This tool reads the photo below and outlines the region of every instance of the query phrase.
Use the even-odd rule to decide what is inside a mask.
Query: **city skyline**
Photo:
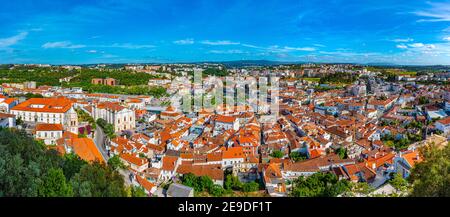
[[[62,2],[46,1],[31,1],[11,2],[1,0],[4,7],[0,8],[0,64],[9,63],[89,64],[94,63],[155,63],[254,60],[266,60],[288,62],[335,62],[358,63],[383,63],[413,65],[450,65],[450,1],[379,1],[375,2],[363,1],[333,1],[325,3],[318,1],[247,1],[229,1],[225,2],[211,1],[144,1],[132,2],[107,0],[97,1],[66,1]]]

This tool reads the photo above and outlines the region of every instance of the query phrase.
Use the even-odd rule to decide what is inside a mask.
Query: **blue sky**
[[[297,0],[293,1],[271,0],[188,0],[76,0],[57,1],[53,0],[0,0],[0,63],[41,63],[64,64],[99,63],[215,61],[236,60],[254,60],[259,59],[285,61],[372,63],[379,62],[402,64],[450,64],[450,1],[435,0],[429,1],[401,0]]]

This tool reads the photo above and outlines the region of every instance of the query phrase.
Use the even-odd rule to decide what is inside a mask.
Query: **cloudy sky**
[[[0,0],[0,63],[43,63],[62,64],[146,62],[175,62],[241,60],[262,60],[326,62],[383,63],[410,64],[450,64],[450,1],[434,0],[430,1],[414,0],[297,0],[293,1],[271,0],[188,0],[75,0],[56,1],[52,0]]]

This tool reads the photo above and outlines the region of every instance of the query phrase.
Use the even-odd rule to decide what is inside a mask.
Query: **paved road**
[[[109,158],[107,154],[107,152],[105,148],[105,144],[106,136],[101,128],[97,125],[94,136],[94,141],[97,147],[97,148],[101,153],[105,161],[107,162]]]
[[[105,144],[106,136],[101,128],[97,124],[97,127],[95,133],[94,140],[98,150],[102,153],[102,155],[106,162],[107,162],[109,158],[106,151]],[[129,170],[125,169],[126,170],[120,169],[119,168],[119,172],[123,177],[126,185],[132,185],[132,183],[129,177],[131,173]]]

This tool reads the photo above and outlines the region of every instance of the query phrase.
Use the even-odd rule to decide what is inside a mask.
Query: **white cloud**
[[[110,46],[105,46],[108,47],[117,48],[134,49],[150,48],[154,48],[156,46],[152,45],[140,44],[124,43],[120,44],[122,43],[115,43]]]
[[[450,36],[446,36],[448,37],[444,37],[443,40],[448,41],[450,41]]]
[[[426,46],[422,43],[411,43],[413,44],[408,44],[409,47],[418,48]]]
[[[415,40],[411,38],[406,38],[404,39],[397,39],[391,40],[394,42],[411,42]]]
[[[212,50],[210,51],[209,52],[209,53],[220,54],[240,54],[247,53],[241,50]]]
[[[186,39],[184,39],[175,41],[172,43],[180,45],[185,45],[194,44],[194,40],[190,38]]]
[[[418,22],[449,22],[450,20],[450,4],[449,2],[441,3],[434,3],[428,2],[428,3],[431,7],[430,9],[412,12],[418,16],[422,17],[426,17],[426,18],[418,20]]]
[[[407,46],[403,44],[400,44],[396,46],[397,48],[402,49],[407,49],[408,47]]]
[[[313,46],[320,47],[327,47],[325,45],[321,44],[313,44]]]
[[[290,51],[290,50],[297,51],[315,51],[316,49],[312,47],[291,47],[285,46],[284,49]]]
[[[99,51],[95,50],[89,50],[86,52],[91,53],[97,53]]]
[[[237,45],[241,43],[238,42],[234,42],[226,40],[214,41],[213,41],[206,40],[201,42],[202,44],[211,45]]]
[[[73,49],[83,48],[87,46],[84,45],[78,44],[73,44],[69,41],[62,41],[58,42],[48,42],[41,46],[46,49],[53,48]]]
[[[28,32],[22,32],[14,36],[6,38],[0,38],[0,48],[8,47],[16,44],[20,41],[24,39],[25,39],[28,34]]]
[[[242,46],[250,48],[261,49],[265,49],[262,47],[249,44],[241,44]]]

